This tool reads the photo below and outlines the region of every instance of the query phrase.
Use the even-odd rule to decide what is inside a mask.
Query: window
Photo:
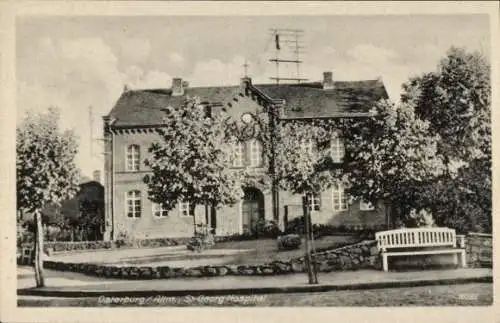
[[[244,144],[241,142],[239,142],[234,145],[234,153],[233,166],[237,167],[241,167],[243,166],[244,154]]]
[[[344,145],[342,139],[338,137],[335,137],[331,139],[330,144],[330,149],[331,157],[333,161],[338,163],[341,162],[344,157],[345,154],[345,150]]]
[[[137,145],[131,145],[127,147],[126,158],[126,170],[129,171],[137,171],[139,170],[140,158],[140,147]]]
[[[168,212],[161,203],[153,203],[152,206],[153,215],[156,217],[164,217],[168,216]]]
[[[256,167],[261,166],[262,162],[262,145],[260,141],[254,139],[250,141],[250,165],[254,167]]]
[[[344,190],[341,184],[335,184],[332,190],[332,196],[333,210],[336,211],[340,211],[347,210],[347,201]]]
[[[375,208],[374,206],[371,202],[367,202],[363,200],[361,200],[360,203],[360,210],[363,211],[367,211],[374,210]]]
[[[180,202],[180,215],[183,216],[187,217],[188,216],[194,216],[194,208],[191,208],[192,204],[191,206],[190,203],[186,202],[182,202],[181,204]]]
[[[137,190],[133,190],[135,191],[131,191],[127,192],[126,199],[126,204],[127,216],[130,218],[139,218],[141,215],[141,192]]]
[[[320,194],[315,193],[313,194],[307,194],[306,197],[310,212],[311,211],[319,211],[321,207],[321,199]]]
[[[301,149],[302,151],[311,155],[313,154],[313,141],[311,140],[302,140],[300,144]]]

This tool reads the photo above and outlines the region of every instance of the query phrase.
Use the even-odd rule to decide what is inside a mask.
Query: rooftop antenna
[[[92,166],[93,156],[94,158],[93,147],[94,142],[93,129],[93,107],[91,106],[88,107],[89,119],[89,135],[90,139],[89,143],[90,163]]]
[[[249,63],[248,65],[247,60],[245,57],[245,61],[243,65],[242,65],[244,68],[244,77],[248,77],[248,71]]]
[[[295,81],[298,83],[308,80],[300,77],[300,64],[304,62],[300,59],[301,50],[304,48],[298,40],[303,36],[304,31],[300,29],[269,29],[275,43],[275,57],[268,60],[274,62],[276,67],[276,77],[269,77],[275,81],[278,86],[281,80]],[[286,63],[284,64],[292,63],[296,65],[296,77],[283,77],[280,73],[280,63]],[[289,50],[296,55],[294,58],[280,58],[280,53],[283,49],[283,45],[287,45]]]

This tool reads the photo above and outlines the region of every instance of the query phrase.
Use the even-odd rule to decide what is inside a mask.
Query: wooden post
[[[36,233],[35,244],[35,258],[34,265],[36,285],[38,287],[44,287],[45,283],[43,269],[43,237],[42,216],[40,210],[35,210],[35,218],[36,224],[35,229]]]
[[[310,234],[309,215],[308,217],[309,212],[307,200],[307,196],[303,196],[302,198],[303,214],[304,218],[305,240],[305,247],[306,251],[305,258],[307,272],[308,276],[308,280],[309,284],[315,284],[314,276],[312,268],[312,262],[310,244]]]

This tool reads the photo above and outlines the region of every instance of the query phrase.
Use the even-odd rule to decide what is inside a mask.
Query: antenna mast
[[[89,134],[90,138],[89,145],[90,160],[89,161],[92,166],[93,156],[94,158],[93,147],[94,142],[93,129],[93,107],[91,106],[88,107],[89,117]]]
[[[275,29],[270,29],[271,36],[274,38],[275,46],[275,57],[268,60],[276,64],[276,77],[269,77],[277,82],[275,84],[279,84],[281,80],[297,81],[297,83],[308,80],[300,77],[300,64],[304,62],[300,58],[301,51],[304,47],[300,42],[300,37],[302,37],[304,31],[300,29]],[[280,63],[284,63],[286,64],[291,63],[296,65],[296,73],[295,77],[283,77],[280,73]],[[280,58],[280,53],[283,48],[282,44],[286,46],[285,49],[288,49],[288,54],[293,53],[296,57]]]

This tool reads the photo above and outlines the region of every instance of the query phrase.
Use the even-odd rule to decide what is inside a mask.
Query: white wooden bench
[[[382,257],[383,270],[388,272],[388,257],[393,256],[431,255],[438,254],[455,254],[455,263],[457,263],[457,256],[460,255],[460,264],[464,269],[466,266],[465,242],[463,236],[457,236],[454,229],[434,227],[431,228],[407,228],[377,232],[375,236],[377,243],[377,247]],[[395,249],[403,249],[401,250],[393,250]]]

